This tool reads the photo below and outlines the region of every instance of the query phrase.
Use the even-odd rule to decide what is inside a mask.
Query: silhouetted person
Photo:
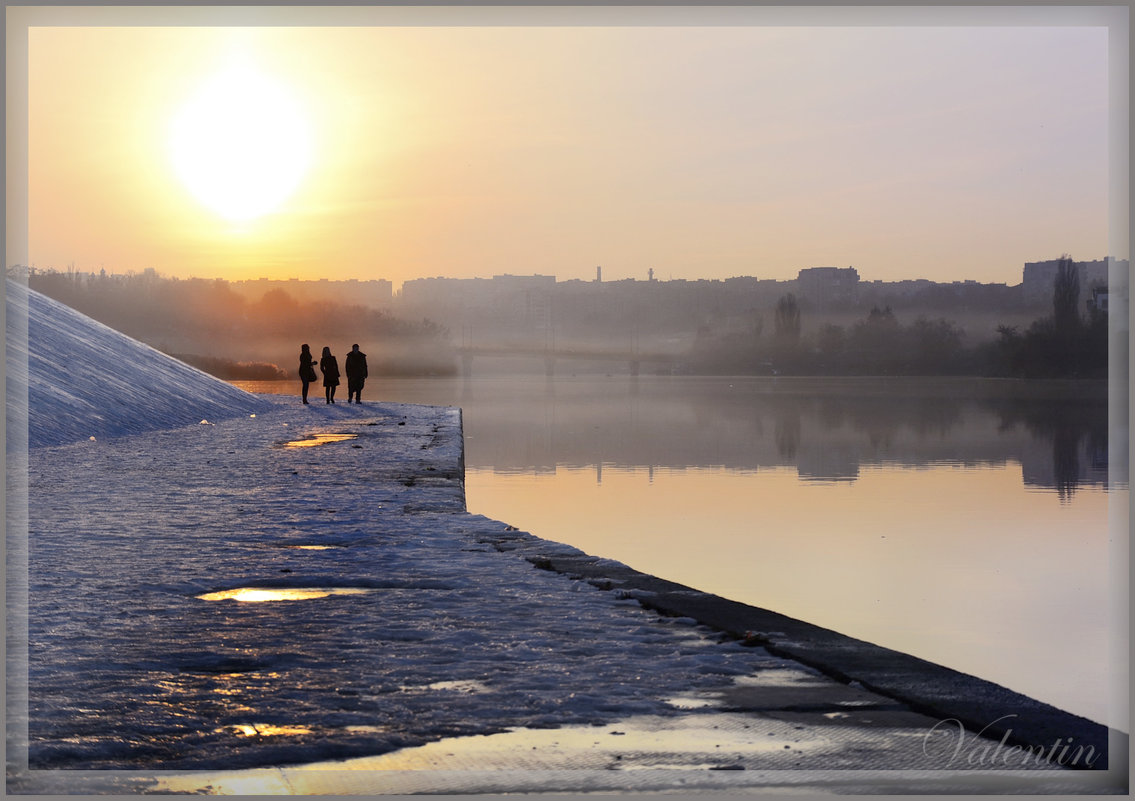
[[[355,402],[361,403],[361,392],[368,374],[366,359],[366,354],[361,352],[358,344],[354,344],[345,359],[345,369],[348,385],[348,403],[354,398]]]
[[[339,378],[340,374],[336,358],[331,353],[329,347],[325,346],[322,351],[321,359],[319,363],[320,369],[323,374],[323,384],[325,388],[326,399],[326,403],[334,404],[334,395],[336,386],[340,383]]]
[[[308,404],[308,396],[309,384],[317,379],[313,364],[313,357],[310,351],[308,344],[302,344],[301,348],[299,372],[302,383],[302,400],[304,404]]]

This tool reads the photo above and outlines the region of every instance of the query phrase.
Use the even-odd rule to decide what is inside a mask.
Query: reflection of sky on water
[[[781,613],[977,675],[1094,719],[1106,719],[1110,636],[1115,630],[1107,613],[1116,590],[1109,566],[1108,503],[1126,503],[1126,492],[1087,488],[1064,502],[1055,492],[1026,489],[1018,466],[942,464],[913,469],[881,466],[864,469],[855,481],[807,481],[788,467],[745,472],[705,468],[655,470],[608,468],[598,483],[593,469],[560,469],[554,474],[503,475],[489,470],[469,470],[466,487],[470,510],[682,584]]]

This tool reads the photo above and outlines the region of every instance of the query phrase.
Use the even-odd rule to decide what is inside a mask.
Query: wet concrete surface
[[[674,716],[637,716],[606,725],[523,728],[492,734],[449,738],[377,756],[274,768],[139,775],[108,773],[101,781],[84,778],[87,792],[362,795],[460,793],[491,794],[630,793],[763,794],[1126,794],[1126,736],[1118,734],[1112,743],[1111,769],[1106,769],[1107,740],[1096,750],[1102,727],[975,678],[780,616],[693,591],[600,559],[541,555],[541,541],[522,532],[508,531],[497,536],[496,545],[533,563],[533,569],[559,570],[669,614],[709,619],[725,633],[740,632],[755,647],[807,653],[811,666],[771,668],[754,676],[740,676],[728,687],[693,692],[670,701],[685,713]],[[1079,756],[1040,739],[1049,728],[1028,729],[1035,720],[1057,729],[1061,743],[1089,743]],[[1015,735],[992,731],[989,723],[1001,717],[1020,722]],[[962,714],[976,715],[977,724],[963,721]]]
[[[475,545],[527,563],[526,569],[552,571],[664,615],[689,619],[779,658],[757,673],[710,690],[697,690],[670,700],[677,715],[636,715],[605,724],[516,729],[443,739],[378,755],[310,764],[225,771],[35,771],[9,779],[8,794],[180,793],[366,795],[420,793],[605,793],[609,792],[831,794],[935,793],[1126,794],[1127,736],[977,678],[793,619],[668,582],[605,559],[578,553],[501,524],[478,535]],[[413,488],[392,471],[389,484],[405,494],[390,514],[409,530],[429,511],[433,523],[460,518],[460,454],[455,450],[446,457],[455,463],[421,475]],[[299,539],[280,543],[286,547],[313,544]],[[254,730],[247,736],[267,738],[274,732]]]

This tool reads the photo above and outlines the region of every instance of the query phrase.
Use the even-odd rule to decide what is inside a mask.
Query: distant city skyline
[[[1001,281],[983,281],[959,275],[940,280],[908,276],[897,276],[883,279],[861,274],[853,265],[842,267],[827,265],[802,268],[789,277],[776,277],[753,274],[727,276],[663,277],[652,275],[650,270],[644,275],[632,275],[609,279],[597,272],[589,278],[565,277],[546,273],[515,273],[506,271],[488,275],[423,275],[407,279],[402,283],[440,281],[471,281],[490,282],[505,279],[545,279],[556,283],[575,282],[597,283],[652,282],[664,283],[698,281],[725,282],[735,280],[753,280],[786,284],[797,282],[802,275],[831,271],[856,273],[856,280],[865,283],[910,283],[925,282],[945,284],[992,284],[1014,286],[1027,282],[1030,269],[1041,267],[1053,270],[1060,259],[1043,259],[1033,262],[1026,262],[1021,265],[1015,280]],[[285,276],[278,277],[262,275],[243,277],[216,275],[172,275],[150,267],[143,270],[83,269],[75,265],[62,268],[32,266],[32,273],[71,273],[94,276],[101,275],[126,277],[152,271],[160,277],[183,280],[226,281],[236,284],[266,284],[270,286],[319,282],[341,284],[363,284],[374,283],[387,285],[392,293],[401,292],[401,287],[384,275],[352,276],[324,275],[311,277]],[[1129,270],[1129,260],[1104,258],[1072,259],[1078,265],[1090,271],[1091,280],[1106,283],[1109,270]]]
[[[791,281],[802,268],[855,266],[864,280],[1019,283],[1022,265],[1070,253],[1075,259],[1128,258],[1116,229],[1109,167],[1110,55],[1109,14],[1087,8],[940,9],[933,19],[912,10],[828,9],[330,9],[271,7],[228,11],[145,8],[20,9],[27,32],[27,233],[9,216],[7,263],[121,273],[149,268],[175,277],[387,279],[397,288],[408,279],[542,274],[565,280],[621,279],[696,280],[748,276]]]

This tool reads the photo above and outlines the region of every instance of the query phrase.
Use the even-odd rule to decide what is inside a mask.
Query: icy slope
[[[6,280],[9,426],[26,414],[29,447],[56,445],[83,439],[112,437],[246,415],[267,407],[265,401],[159,352],[12,280]],[[26,397],[18,385],[26,358]],[[26,340],[21,328],[26,314]]]

